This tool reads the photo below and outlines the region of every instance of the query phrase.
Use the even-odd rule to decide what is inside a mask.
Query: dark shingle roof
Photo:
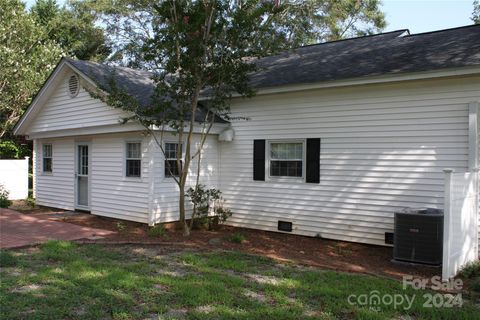
[[[102,88],[108,91],[109,86],[108,83],[114,73],[116,83],[119,87],[127,90],[129,94],[136,98],[139,103],[144,106],[148,105],[150,103],[154,88],[154,84],[151,73],[147,71],[123,67],[115,67],[107,65],[88,61],[75,60],[68,58],[64,58],[80,71],[96,82],[99,83]]]
[[[141,106],[145,107],[150,106],[155,87],[154,81],[151,78],[153,73],[146,71],[123,67],[115,67],[103,64],[87,61],[75,60],[68,58],[64,58],[77,69],[100,85],[100,87],[108,92],[110,78],[114,75],[117,86],[127,91],[129,95],[135,98]],[[200,104],[196,114],[197,121],[202,122],[205,118],[205,113],[206,109]],[[215,122],[220,123],[226,123],[228,122],[216,115]]]
[[[251,77],[253,87],[262,88],[296,84],[301,84],[373,76],[434,70],[439,69],[472,66],[480,65],[480,25],[475,25],[420,34],[408,35],[408,30],[400,30],[376,35],[343,40],[302,47],[277,55],[259,59],[257,64],[261,69]]]
[[[297,84],[302,84],[392,74],[426,71],[449,68],[475,66],[480,66],[480,25],[468,26],[426,33],[410,35],[406,29],[369,36],[324,43],[302,47],[276,55],[262,58],[254,62],[258,65],[259,70],[251,76],[251,85],[256,88],[263,88]],[[120,67],[113,67],[91,62],[68,59],[68,61],[85,74],[108,88],[106,81],[115,69],[116,80],[119,86],[125,89],[143,105],[149,105],[154,89],[154,84],[150,72]]]

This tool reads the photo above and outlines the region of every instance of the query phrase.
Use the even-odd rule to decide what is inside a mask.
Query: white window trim
[[[283,182],[305,182],[306,176],[306,139],[274,139],[270,140],[266,140],[266,146],[265,150],[266,150],[265,162],[266,177],[268,181]],[[271,143],[302,143],[302,176],[300,177],[275,176],[271,176],[270,172],[271,150]]]
[[[132,139],[134,140],[124,140],[123,161],[122,165],[123,167],[123,176],[124,180],[142,180],[143,176],[143,156],[142,158],[143,150],[143,145],[142,141],[137,139]],[[140,176],[127,176],[127,160],[140,160]],[[140,158],[129,158],[127,157],[128,149],[127,144],[129,144],[130,143],[139,143],[140,145]]]
[[[166,176],[165,173],[165,161],[168,160],[177,160],[175,159],[166,157],[165,153],[163,153],[163,175],[165,179],[174,179],[174,177],[179,177],[177,176]],[[163,143],[163,147],[165,152],[166,150],[166,144],[179,144],[178,140],[176,141],[166,140]],[[184,161],[183,160],[185,153],[185,143],[183,142],[181,142],[181,153],[180,160]]]
[[[46,142],[41,144],[41,169],[42,175],[53,175],[53,144],[50,142]],[[44,146],[46,145],[50,145],[51,151],[51,157],[50,155],[51,163],[51,171],[44,171],[44,158],[45,160],[44,153]]]

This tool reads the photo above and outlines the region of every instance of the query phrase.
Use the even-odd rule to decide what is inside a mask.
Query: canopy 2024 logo
[[[446,282],[442,282],[440,276],[435,276],[430,279],[415,278],[412,276],[403,276],[403,282],[402,289],[410,292],[391,294],[383,294],[377,290],[373,290],[367,293],[358,295],[352,294],[347,299],[349,304],[356,305],[369,308],[376,311],[380,311],[384,308],[388,308],[392,307],[395,309],[410,310],[417,299],[421,299],[420,301],[425,308],[446,308],[461,307],[463,304],[462,296],[460,292],[463,286],[462,279],[456,279]],[[421,295],[412,292],[412,288],[414,291],[429,289],[442,292],[428,292]]]

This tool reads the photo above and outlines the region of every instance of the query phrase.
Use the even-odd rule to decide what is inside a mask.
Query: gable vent
[[[77,75],[73,75],[69,77],[68,82],[68,91],[71,98],[72,96],[72,98],[78,95],[79,91],[79,80]]]

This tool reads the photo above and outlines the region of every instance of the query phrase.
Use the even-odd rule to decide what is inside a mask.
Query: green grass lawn
[[[81,245],[66,242],[53,241],[36,248],[8,251],[3,251],[0,256],[1,266],[0,319],[220,319],[406,319],[410,316],[415,319],[477,319],[480,309],[467,302],[462,308],[424,308],[423,291],[403,290],[401,283],[392,280],[362,275],[347,274],[283,264],[267,259],[236,252],[197,252],[180,249],[176,251],[158,247]],[[373,309],[368,306],[353,305],[348,302],[349,296],[367,294],[376,290],[380,296],[398,294],[416,297],[410,310],[404,310],[405,304],[396,308],[392,305],[383,305]]]

